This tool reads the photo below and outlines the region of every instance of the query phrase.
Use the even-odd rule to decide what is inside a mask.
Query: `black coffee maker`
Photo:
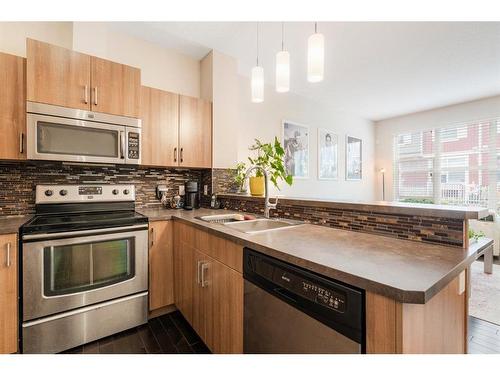
[[[199,191],[198,186],[198,182],[196,181],[189,181],[185,183],[185,198],[184,209],[189,210],[199,208],[199,197],[198,195]]]

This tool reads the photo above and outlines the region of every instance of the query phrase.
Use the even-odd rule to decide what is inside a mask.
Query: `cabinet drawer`
[[[176,234],[181,242],[188,244],[194,248],[220,262],[241,273],[242,273],[243,257],[243,247],[233,242],[212,234],[200,229],[197,229],[187,224],[176,222]]]

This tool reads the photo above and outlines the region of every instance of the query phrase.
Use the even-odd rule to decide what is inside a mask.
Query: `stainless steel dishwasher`
[[[325,277],[246,248],[244,254],[244,353],[251,353],[361,353],[365,353],[364,291]]]

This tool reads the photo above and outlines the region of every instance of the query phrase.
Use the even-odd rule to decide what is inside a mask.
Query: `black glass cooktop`
[[[99,212],[85,212],[73,213],[51,214],[39,214],[34,217],[21,228],[22,234],[31,234],[54,233],[85,230],[109,228],[134,225],[147,223],[149,218],[134,211],[121,211],[109,212],[101,211]]]

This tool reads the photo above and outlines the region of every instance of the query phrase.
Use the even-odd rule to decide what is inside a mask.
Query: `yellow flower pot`
[[[263,196],[265,192],[265,181],[263,176],[259,177],[250,177],[250,192],[252,196]]]

